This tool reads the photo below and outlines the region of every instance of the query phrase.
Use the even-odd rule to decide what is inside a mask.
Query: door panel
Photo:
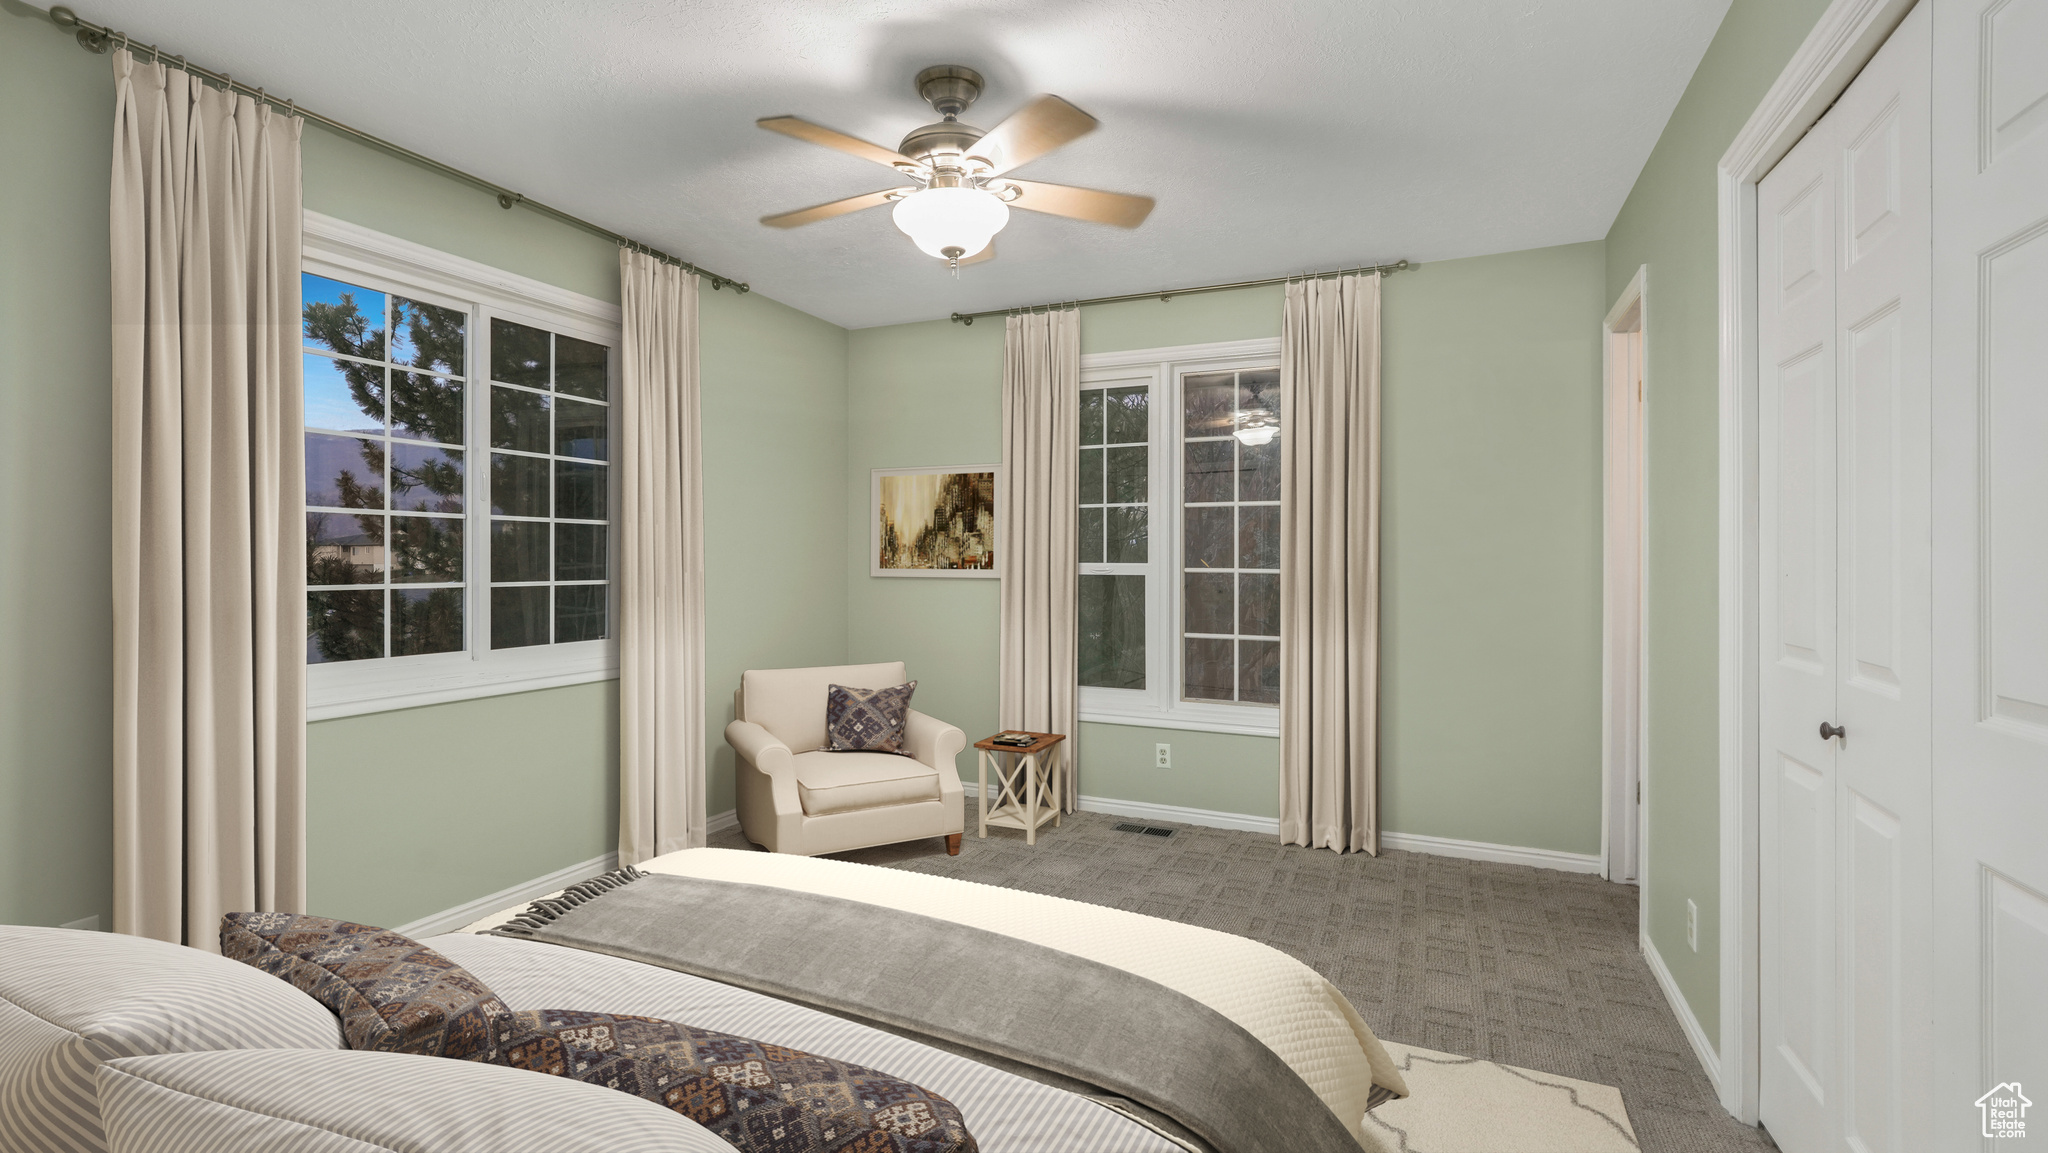
[[[1898,815],[1852,791],[1849,816],[1849,862],[1844,898],[1848,919],[1846,962],[1852,1048],[1848,1053],[1847,1147],[1880,1153],[1902,1149],[1902,1119],[1895,1103],[1911,1088],[1904,1082],[1905,1032],[1901,1027],[1901,971],[1904,966],[1902,932],[1910,914],[1901,907],[1903,825]]]
[[[1781,766],[1760,794],[1760,1116],[1785,1153],[1885,1153],[1923,1148],[1929,1106],[1911,1087],[1929,1076],[1928,986],[1931,970],[1930,823],[1929,182],[1928,5],[1908,15],[1832,109],[1758,186],[1759,267],[1775,271],[1777,283],[1760,294],[1759,490],[1761,595],[1760,764]],[[1842,726],[1847,735],[1822,739],[1821,722]]]
[[[1901,312],[1889,304],[1878,316],[1849,332],[1845,437],[1849,483],[1845,485],[1844,561],[1846,566],[1849,676],[1858,687],[1897,700],[1902,693],[1898,662],[1905,606],[1900,599],[1902,519],[1899,458],[1902,446],[1900,368]]]
[[[1759,837],[1760,867],[1760,1115],[1786,1151],[1832,1148],[1837,1010],[1835,808],[1837,748],[1816,736],[1818,722],[1833,719],[1837,582],[1835,414],[1836,144],[1818,130],[1801,142],[1758,187],[1759,268],[1778,270],[1777,283],[1760,292],[1759,505],[1761,658]]]
[[[1934,555],[1934,860],[1938,995],[1937,1149],[1961,1151],[2023,1144],[1982,1139],[1976,1097],[1998,1083],[2018,1081],[2037,1102],[2048,1083],[2048,718],[2048,360],[2048,4],[2048,0],[1948,0],[1935,9],[1933,70],[1935,234]],[[2028,1120],[2038,1143],[2048,1122],[2037,1105]]]
[[[1991,653],[1990,714],[2014,727],[2016,735],[2048,740],[2048,598],[2039,594],[2048,584],[2048,526],[2038,494],[2048,491],[2048,332],[2048,228],[2039,228],[1986,256],[1984,281],[1983,398],[1986,431],[1984,503],[1989,529],[1980,559],[1989,579],[1981,632]]]
[[[1833,428],[1824,414],[1832,408],[1824,394],[1829,357],[1825,346],[1814,346],[1778,370],[1779,414],[1776,482],[1772,503],[1777,516],[1777,612],[1779,662],[1788,670],[1810,676],[1824,674],[1824,616],[1832,607],[1832,542],[1826,539],[1826,526],[1832,518],[1833,484],[1823,484],[1822,469],[1832,455]]]
[[[1842,1127],[1836,1149],[1923,1149],[1931,1113],[1927,1096],[1910,1088],[1925,1081],[1931,1045],[1931,669],[1930,341],[1931,303],[1930,3],[1909,14],[1829,115],[1841,146],[1845,259],[1836,286],[1842,355],[1840,533],[1842,573],[1836,723],[1846,728],[1837,761],[1841,885],[1842,1102],[1834,1120]]]
[[[1777,1022],[1776,1046],[1817,1108],[1826,1104],[1830,1064],[1835,957],[1832,931],[1831,798],[1825,774],[1787,756],[1776,792],[1779,902],[1776,920],[1780,945],[1775,970],[1781,1007]]]

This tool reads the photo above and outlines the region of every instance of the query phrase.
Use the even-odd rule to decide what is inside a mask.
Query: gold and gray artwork
[[[943,570],[992,571],[995,567],[995,474],[991,472],[933,472],[879,477],[877,566],[884,570]]]

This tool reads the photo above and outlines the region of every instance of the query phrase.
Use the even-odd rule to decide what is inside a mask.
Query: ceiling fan
[[[986,133],[957,119],[981,94],[984,79],[972,68],[943,64],[918,72],[915,81],[917,91],[943,118],[909,133],[895,151],[789,115],[757,120],[760,127],[890,167],[916,183],[762,218],[762,224],[785,229],[893,203],[893,221],[923,252],[946,261],[953,268],[994,258],[993,238],[1008,222],[1010,207],[1135,229],[1154,207],[1153,198],[1007,178],[1005,174],[1095,129],[1097,120],[1055,95],[1041,95]]]

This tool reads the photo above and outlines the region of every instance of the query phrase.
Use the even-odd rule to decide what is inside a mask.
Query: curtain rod
[[[229,75],[188,64],[183,57],[165,53],[156,46],[138,44],[122,33],[83,19],[71,8],[59,5],[48,9],[48,18],[60,28],[75,29],[75,38],[82,49],[102,55],[117,45],[148,56],[155,62],[173,62],[182,70],[214,82],[225,91],[239,91],[259,102],[320,124],[386,152],[495,194],[502,209],[523,205],[529,209],[682,268],[709,280],[715,291],[730,286],[739,294],[750,292],[750,284],[701,268],[693,263],[556,208],[528,198],[518,192],[333,119],[295,106],[296,102],[268,96],[264,90],[232,80]]]
[[[1336,270],[1186,288],[1126,294],[1047,304],[951,314],[952,321],[971,326],[977,317],[1018,315],[1043,309],[1069,308],[1130,301],[1156,299],[1165,302],[1176,296],[1284,284],[1299,280],[1322,279],[1336,276],[1375,273],[1382,276],[1419,267],[1416,263],[1403,259],[1391,263]]]

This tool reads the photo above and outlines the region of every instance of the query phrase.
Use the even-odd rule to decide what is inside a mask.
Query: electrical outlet
[[[1696,903],[1691,899],[1687,899],[1686,934],[1688,944],[1693,952],[1698,953],[1698,911]]]
[[[65,929],[91,931],[100,931],[100,918],[97,914],[58,926]]]
[[[1155,747],[1155,767],[1164,769],[1171,767],[1170,743],[1157,743]]]

